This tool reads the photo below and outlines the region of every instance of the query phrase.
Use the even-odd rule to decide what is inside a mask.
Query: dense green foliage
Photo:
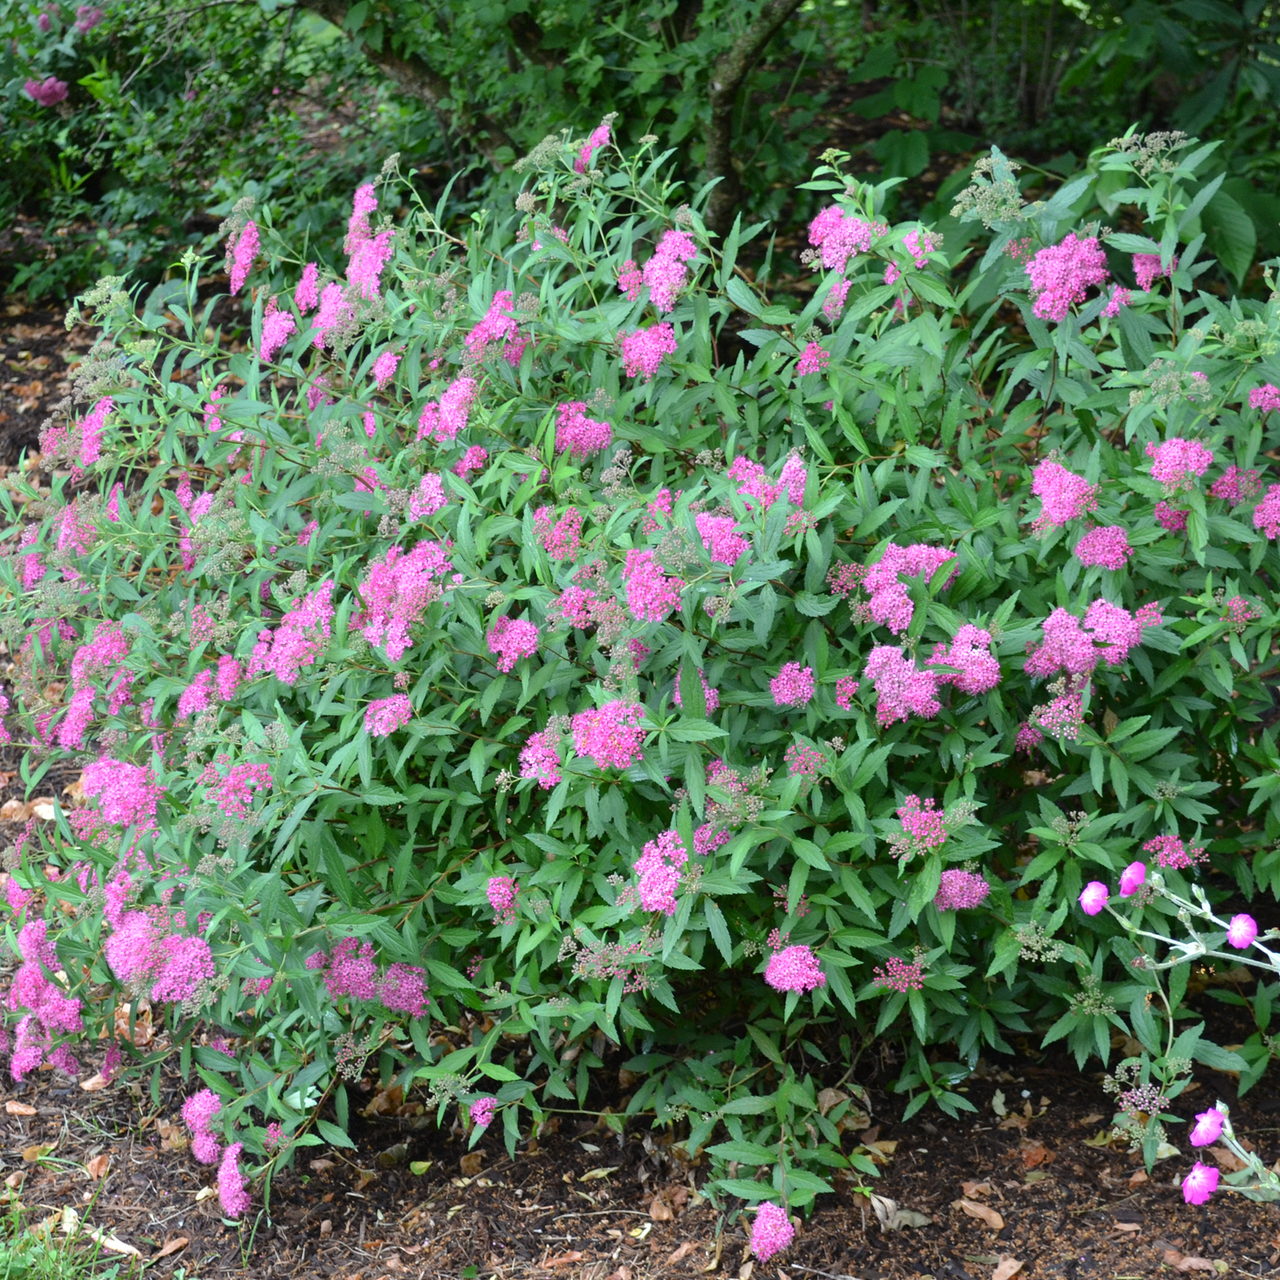
[[[967,1107],[956,1087],[980,1056],[1027,1034],[1101,1060],[1151,988],[1126,929],[1080,913],[1081,885],[1112,878],[1157,837],[1168,882],[1270,902],[1280,895],[1280,765],[1273,725],[1279,484],[1247,477],[1279,444],[1280,300],[1221,300],[1230,281],[1206,251],[1214,146],[1137,136],[1092,152],[1081,174],[1045,201],[1027,205],[998,152],[957,204],[958,251],[917,223],[880,224],[888,187],[850,181],[833,155],[805,188],[824,208],[810,238],[827,262],[807,303],[769,288],[780,254],[751,281],[737,266],[760,226],[714,237],[662,179],[665,156],[546,146],[524,170],[520,204],[451,235],[422,203],[396,231],[371,223],[373,188],[361,189],[349,226],[347,282],[314,276],[263,208],[236,211],[233,280],[254,285],[251,350],[228,356],[208,331],[199,257],[149,309],[108,280],[81,304],[109,338],[78,378],[79,415],[45,439],[52,491],[9,480],[6,630],[18,660],[12,730],[33,741],[23,773],[32,789],[55,763],[86,764],[86,801],[11,855],[13,932],[27,962],[17,1050],[29,1066],[77,1047],[50,977],[59,968],[87,1039],[148,993],[183,1062],[223,1099],[217,1124],[269,1168],[292,1150],[267,1143],[266,1121],[296,1142],[345,1142],[346,1075],[425,1083],[441,1117],[493,1090],[508,1144],[555,1110],[591,1107],[594,1070],[623,1068],[629,1120],[676,1126],[685,1149],[714,1159],[713,1193],[803,1206],[838,1177],[870,1171],[840,1130],[858,1054],[873,1040],[896,1045],[907,1106]],[[1245,1062],[1190,1031],[1182,1041],[1196,1058],[1261,1074],[1270,1040]],[[911,547],[928,562],[880,580],[889,614],[857,584]],[[1126,548],[1114,570],[1089,562],[1079,537],[1094,527]],[[1057,672],[1048,633],[1067,627],[1076,655]],[[191,1042],[208,1022],[228,1037],[221,1049]],[[1185,965],[1169,996],[1184,1022]],[[126,1067],[157,1063],[123,1044]],[[1076,500],[1050,503],[1062,475]]]

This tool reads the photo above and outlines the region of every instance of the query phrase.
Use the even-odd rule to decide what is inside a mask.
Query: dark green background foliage
[[[582,136],[610,111],[625,142],[660,133],[687,183],[718,175],[743,211],[796,230],[814,211],[811,195],[794,189],[823,149],[836,144],[851,153],[856,174],[908,180],[889,197],[889,210],[938,220],[976,152],[991,142],[1035,162],[1026,181],[1072,173],[1090,148],[1130,125],[1211,133],[1225,142],[1214,161],[1228,176],[1209,219],[1252,227],[1261,256],[1280,251],[1275,108],[1280,89],[1272,11],[1258,0],[1079,5],[1038,2],[849,4],[843,0],[558,0],[446,0],[251,0],[210,6],[141,0],[103,0],[107,20],[85,36],[73,31],[74,4],[49,34],[39,33],[32,0],[8,0],[0,9],[0,210],[27,218],[0,260],[5,278],[36,296],[61,293],[111,266],[159,279],[184,243],[214,244],[219,221],[245,192],[271,199],[278,226],[315,240],[322,256],[334,260],[342,226],[341,203],[390,151],[400,151],[418,189],[433,198],[453,179],[449,216],[454,220],[515,190],[510,162],[557,129]],[[727,102],[716,106],[714,89],[757,25],[783,13]],[[25,79],[53,74],[72,86],[67,103],[42,109],[20,91]],[[719,164],[708,139],[728,129],[732,165]]]

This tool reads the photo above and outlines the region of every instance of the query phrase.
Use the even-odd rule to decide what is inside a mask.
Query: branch
[[[449,81],[418,54],[398,55],[388,49],[374,50],[353,34],[352,39],[356,41],[365,57],[385,75],[407,93],[423,101],[439,112],[442,101],[452,97]],[[516,146],[505,130],[483,112],[469,117],[455,111],[452,122],[457,131],[467,137],[496,169],[505,168],[496,153],[504,147],[518,153]],[[342,30],[352,4],[345,0],[296,0],[297,4],[312,11]]]
[[[728,50],[717,59],[712,71],[709,96],[711,119],[708,128],[704,180],[722,179],[711,194],[704,217],[708,227],[722,234],[728,229],[735,206],[740,203],[743,192],[741,181],[733,163],[733,138],[732,119],[737,95],[751,69],[778,30],[800,6],[803,0],[766,0],[760,13]]]

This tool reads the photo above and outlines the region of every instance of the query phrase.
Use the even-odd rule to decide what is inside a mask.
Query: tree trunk
[[[728,230],[743,193],[741,181],[733,163],[732,119],[738,93],[752,67],[783,23],[799,8],[803,0],[765,0],[759,14],[746,30],[716,62],[712,71],[710,89],[711,120],[708,129],[704,180],[721,179],[711,193],[705,213],[707,227],[722,235]]]
[[[359,40],[358,34],[352,33],[365,57],[405,92],[422,100],[439,112],[441,101],[451,96],[449,82],[416,53],[401,57],[385,48],[376,51]],[[455,111],[452,116],[453,127],[474,145],[496,169],[505,168],[505,162],[498,159],[497,152],[504,147],[518,153],[515,143],[500,126],[483,112],[470,115]],[[351,6],[348,0],[295,0],[299,5],[312,11],[342,29]]]

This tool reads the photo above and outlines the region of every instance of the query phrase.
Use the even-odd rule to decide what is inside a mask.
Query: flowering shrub
[[[842,1139],[849,1062],[871,1035],[900,1045],[898,1090],[918,1106],[971,1107],[955,1087],[980,1055],[1034,1030],[1107,1060],[1112,1029],[1142,1004],[1128,932],[1103,914],[1112,879],[1147,848],[1171,885],[1280,892],[1280,762],[1271,728],[1277,502],[1266,459],[1280,425],[1252,392],[1280,378],[1278,300],[1224,302],[1194,284],[1207,266],[1196,220],[1205,150],[1178,139],[1121,139],[1047,202],[1027,207],[998,155],[958,206],[991,228],[990,249],[962,285],[940,236],[878,221],[885,189],[846,182],[834,156],[810,185],[832,201],[810,230],[818,287],[806,303],[768,295],[736,268],[746,229],[717,242],[659,180],[648,153],[622,158],[598,130],[588,173],[568,140],[539,149],[516,211],[456,240],[421,206],[403,226],[375,221],[394,167],[355,194],[342,277],[311,269],[272,236],[268,214],[242,205],[229,232],[228,274],[253,297],[253,346],[228,355],[206,339],[195,255],[168,324],[108,279],[81,301],[107,336],[77,376],[74,403],[45,432],[40,473],[9,478],[5,621],[14,669],[6,731],[28,745],[22,778],[34,790],[53,765],[83,768],[83,795],[7,853],[10,930],[23,962],[9,992],[11,1072],[145,1069],[157,1054],[114,1035],[147,1000],[193,1077],[190,1123],[234,1217],[250,1201],[245,1182],[310,1142],[346,1143],[347,1082],[370,1073],[427,1089],[432,1108],[515,1144],[557,1106],[583,1107],[606,1062],[632,1082],[615,1126],[643,1117],[714,1160],[710,1191],[764,1204],[754,1232],[760,1257],[787,1246],[791,1211],[870,1162]],[[1080,225],[1103,176],[1150,236]],[[267,270],[299,281],[292,295],[254,285]],[[1019,331],[997,327],[1000,306],[1021,312]],[[1225,1060],[1200,1036],[1190,1055]]]

